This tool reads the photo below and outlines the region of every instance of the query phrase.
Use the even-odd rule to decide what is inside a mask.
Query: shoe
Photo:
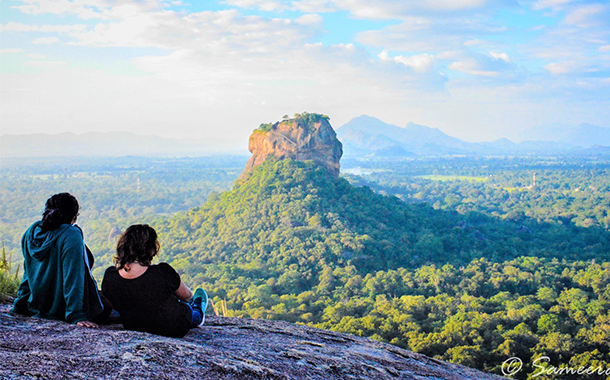
[[[202,320],[200,324],[198,324],[198,326],[202,326],[204,324],[205,320],[205,312],[207,308],[208,300],[208,296],[206,292],[201,288],[197,288],[195,291],[194,296],[192,301],[194,306],[199,308],[201,310],[202,316]]]

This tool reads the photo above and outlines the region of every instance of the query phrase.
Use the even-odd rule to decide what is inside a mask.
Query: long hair
[[[48,231],[58,229],[63,224],[70,224],[78,216],[79,206],[77,199],[72,195],[66,192],[53,195],[45,202],[45,209],[42,215],[42,231]]]
[[[116,264],[117,269],[122,269],[128,264],[136,262],[144,266],[148,266],[159,251],[160,247],[157,237],[157,233],[153,228],[146,224],[139,224],[128,227],[118,240],[117,247],[117,253],[114,259]]]

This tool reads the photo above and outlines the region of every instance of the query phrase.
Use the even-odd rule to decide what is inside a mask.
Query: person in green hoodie
[[[11,311],[20,314],[51,319],[63,320],[80,326],[96,328],[98,323],[106,319],[112,310],[108,305],[104,306],[95,281],[90,271],[90,262],[92,255],[88,256],[82,230],[76,224],[79,208],[78,201],[70,193],[58,193],[47,199],[42,219],[32,224],[23,235],[21,245],[24,258],[24,274]]]

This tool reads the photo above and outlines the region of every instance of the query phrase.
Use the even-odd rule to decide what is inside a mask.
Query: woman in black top
[[[119,312],[125,329],[147,332],[172,337],[184,337],[192,327],[202,326],[204,319],[204,314],[207,303],[207,296],[202,289],[197,289],[194,296],[191,291],[180,278],[179,274],[167,263],[151,265],[152,258],[160,251],[156,232],[151,226],[145,225],[131,225],[123,234],[117,244],[116,266],[107,268],[102,283],[102,292]]]

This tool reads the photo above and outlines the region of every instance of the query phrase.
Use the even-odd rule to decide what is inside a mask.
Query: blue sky
[[[582,121],[610,128],[610,4],[606,1],[552,0],[290,0],[167,1],[163,0],[1,0],[0,5],[0,134],[121,131],[185,138],[229,139],[243,144],[260,123],[279,120],[283,115],[306,111],[328,114],[335,128],[364,113],[403,127],[409,122],[436,127],[449,134],[472,142],[506,137],[518,139],[527,128],[551,123],[578,124]]]

